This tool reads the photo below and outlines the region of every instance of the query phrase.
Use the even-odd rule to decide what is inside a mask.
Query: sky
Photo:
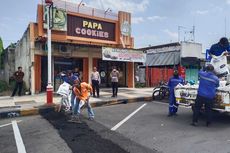
[[[132,19],[132,35],[135,41],[135,48],[139,48],[169,43],[172,42],[178,42],[178,36],[180,37],[180,41],[187,40],[191,40],[195,37],[195,42],[202,44],[204,50],[211,47],[210,46],[214,43],[218,42],[221,37],[225,36],[230,39],[230,0],[84,0],[85,6],[92,6],[99,9],[105,10],[109,7],[115,14],[119,11],[126,11],[131,13]],[[4,47],[5,48],[12,42],[17,42],[22,36],[30,22],[36,22],[37,3],[41,3],[41,0],[4,0],[0,6],[0,37],[2,38]],[[67,0],[78,4],[81,0]],[[192,31],[194,26],[195,28],[194,37]]]

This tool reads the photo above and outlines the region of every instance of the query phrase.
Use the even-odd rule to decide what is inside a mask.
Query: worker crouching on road
[[[176,100],[174,92],[174,88],[180,83],[180,84],[184,84],[184,80],[180,75],[179,77],[178,70],[174,70],[173,76],[169,79],[168,86],[170,90],[169,105],[169,112],[168,117],[170,117],[174,115],[177,115],[178,105],[176,102]]]
[[[200,71],[199,74],[200,80],[197,97],[195,101],[195,109],[193,115],[193,121],[191,125],[196,126],[197,126],[200,110],[204,103],[205,107],[205,111],[207,122],[206,121],[206,126],[208,126],[211,124],[211,120],[212,114],[211,109],[214,102],[214,99],[216,94],[216,90],[219,85],[219,81],[217,76],[214,73],[214,67],[210,64],[206,67],[206,71]]]
[[[74,80],[74,85],[73,90],[76,96],[76,101],[73,110],[73,114],[70,119],[69,122],[81,123],[80,118],[80,109],[85,103],[88,111],[89,120],[93,120],[94,118],[94,113],[91,106],[89,102],[89,91],[91,95],[92,93],[92,89],[91,85],[86,83],[87,82],[80,82],[79,78],[77,77],[75,77]]]

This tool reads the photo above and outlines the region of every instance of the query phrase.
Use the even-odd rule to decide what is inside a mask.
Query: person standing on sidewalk
[[[212,114],[211,109],[214,102],[215,94],[216,96],[216,90],[219,85],[219,81],[218,77],[214,74],[214,67],[210,64],[206,67],[206,71],[200,71],[199,74],[200,82],[199,84],[197,97],[195,101],[195,109],[193,115],[193,120],[191,124],[193,126],[197,126],[200,110],[204,103],[205,107],[205,112],[207,121],[206,122],[206,126],[208,126],[211,124],[211,120]]]
[[[95,68],[94,66],[93,71],[91,75],[91,79],[93,91],[93,97],[95,97],[95,89],[97,93],[97,97],[99,97],[99,85],[101,81],[99,71],[98,73],[96,66]]]
[[[84,82],[81,83],[78,77],[75,77],[74,82],[74,86],[73,90],[76,96],[76,101],[73,110],[73,115],[72,115],[70,120],[67,120],[70,122],[81,123],[80,118],[80,110],[83,105],[86,104],[86,108],[87,106],[89,120],[94,120],[94,116],[95,116],[89,101],[89,92],[92,93],[92,89],[91,85]]]
[[[119,72],[119,71],[115,69],[117,68],[113,68],[112,72],[110,74],[111,79],[112,89],[113,94],[112,97],[117,97],[118,90],[118,86]]]
[[[21,96],[22,86],[23,88],[23,82],[24,72],[22,72],[22,68],[20,65],[18,68],[18,71],[15,72],[13,78],[14,76],[14,78],[16,82],[15,81],[15,86],[13,92],[11,96],[12,98],[16,93],[18,89],[18,96]]]
[[[179,83],[184,84],[184,80],[180,75],[179,77],[178,70],[174,70],[173,75],[169,80],[168,82],[168,86],[170,90],[169,105],[169,110],[168,117],[170,117],[174,115],[176,115],[178,108],[178,103],[177,105],[175,96],[174,92],[174,89]]]
[[[79,68],[77,67],[75,68],[74,69],[72,75],[73,73],[73,75],[78,77],[80,79],[81,78]]]

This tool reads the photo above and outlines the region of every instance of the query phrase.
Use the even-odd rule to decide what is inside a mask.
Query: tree
[[[0,36],[0,69],[4,68],[3,67],[3,51],[4,51],[2,38]]]
[[[3,47],[3,42],[1,36],[0,39],[0,55],[2,53],[4,48]]]

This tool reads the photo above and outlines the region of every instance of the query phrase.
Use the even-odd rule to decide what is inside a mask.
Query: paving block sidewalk
[[[46,93],[43,93],[34,95],[29,95],[18,97],[19,96],[11,97],[8,96],[0,97],[0,118],[1,118],[13,117],[40,114],[38,113],[42,111],[47,111],[54,110],[56,105],[60,103],[61,97],[55,94],[53,100],[54,104],[50,105],[46,105]],[[90,100],[92,107],[95,107],[111,105],[123,103],[128,103],[142,101],[151,101],[152,99],[152,93],[153,89],[151,88],[119,88],[118,92],[118,96],[114,98],[112,96],[111,98],[112,92],[113,91],[109,88],[105,88],[100,90],[100,97],[98,98],[91,97]]]

